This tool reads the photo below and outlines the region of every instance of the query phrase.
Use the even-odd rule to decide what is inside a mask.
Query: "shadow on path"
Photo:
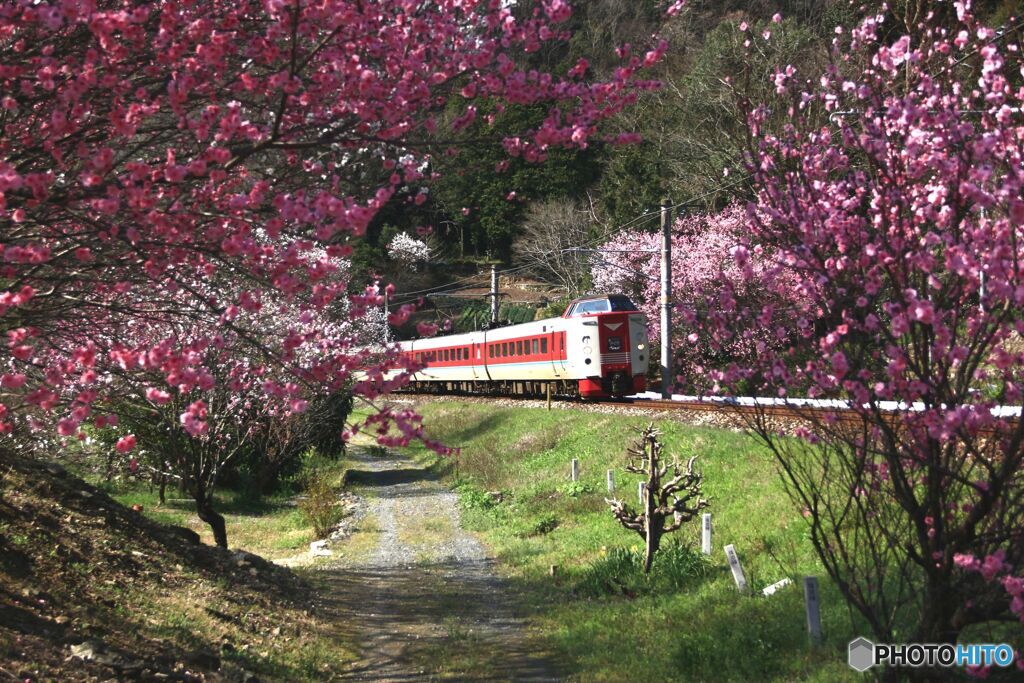
[[[347,470],[346,479],[346,484],[371,486],[380,487],[424,481],[437,481],[437,475],[427,469],[417,468],[398,468],[377,471],[354,469]]]
[[[333,571],[322,577],[325,584],[324,607],[339,618],[361,623],[366,658],[347,673],[344,680],[361,681],[467,680],[476,681],[559,681],[553,659],[524,634],[522,618],[510,605],[516,602],[505,584],[495,576],[489,560],[417,564],[413,566]]]

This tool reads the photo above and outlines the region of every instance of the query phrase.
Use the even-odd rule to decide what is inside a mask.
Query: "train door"
[[[552,369],[556,378],[565,378],[567,371],[565,345],[565,332],[560,330],[552,329],[548,335],[549,352],[552,360]]]
[[[562,378],[561,366],[558,361],[557,346],[557,334],[553,329],[548,328],[541,342],[542,345],[541,352],[546,360],[550,362],[551,368],[551,373],[553,378]]]
[[[489,348],[486,330],[483,335],[483,342],[479,346],[481,350],[481,360],[479,361],[480,367],[475,368],[475,370],[479,370],[482,366],[482,373],[479,377],[489,382],[492,381],[488,364],[489,353],[488,348]]]

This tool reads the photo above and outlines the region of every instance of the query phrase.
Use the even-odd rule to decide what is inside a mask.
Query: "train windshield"
[[[596,313],[615,312],[626,312],[638,310],[631,300],[627,297],[623,295],[612,295],[610,296],[579,301],[572,305],[568,311],[565,317],[574,317]]]

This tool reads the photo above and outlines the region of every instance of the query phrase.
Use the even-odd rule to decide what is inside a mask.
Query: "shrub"
[[[594,486],[578,481],[563,484],[557,487],[557,491],[564,496],[572,498],[576,498],[582,495],[594,493]]]
[[[305,496],[299,500],[298,506],[307,522],[313,526],[317,538],[325,538],[343,517],[343,512],[338,503],[338,494],[331,476],[327,470],[320,468],[314,468],[309,470],[303,478]]]
[[[490,510],[497,506],[499,502],[495,497],[490,495],[481,489],[471,484],[461,484],[456,489],[459,495],[459,504],[465,510],[480,510],[485,511]]]
[[[559,525],[559,520],[553,516],[544,516],[535,522],[530,529],[530,535],[545,535],[555,530]]]

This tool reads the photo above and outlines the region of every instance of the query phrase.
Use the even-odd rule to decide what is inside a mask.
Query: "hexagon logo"
[[[849,643],[848,660],[849,666],[859,672],[863,672],[874,666],[874,644],[862,636]]]

